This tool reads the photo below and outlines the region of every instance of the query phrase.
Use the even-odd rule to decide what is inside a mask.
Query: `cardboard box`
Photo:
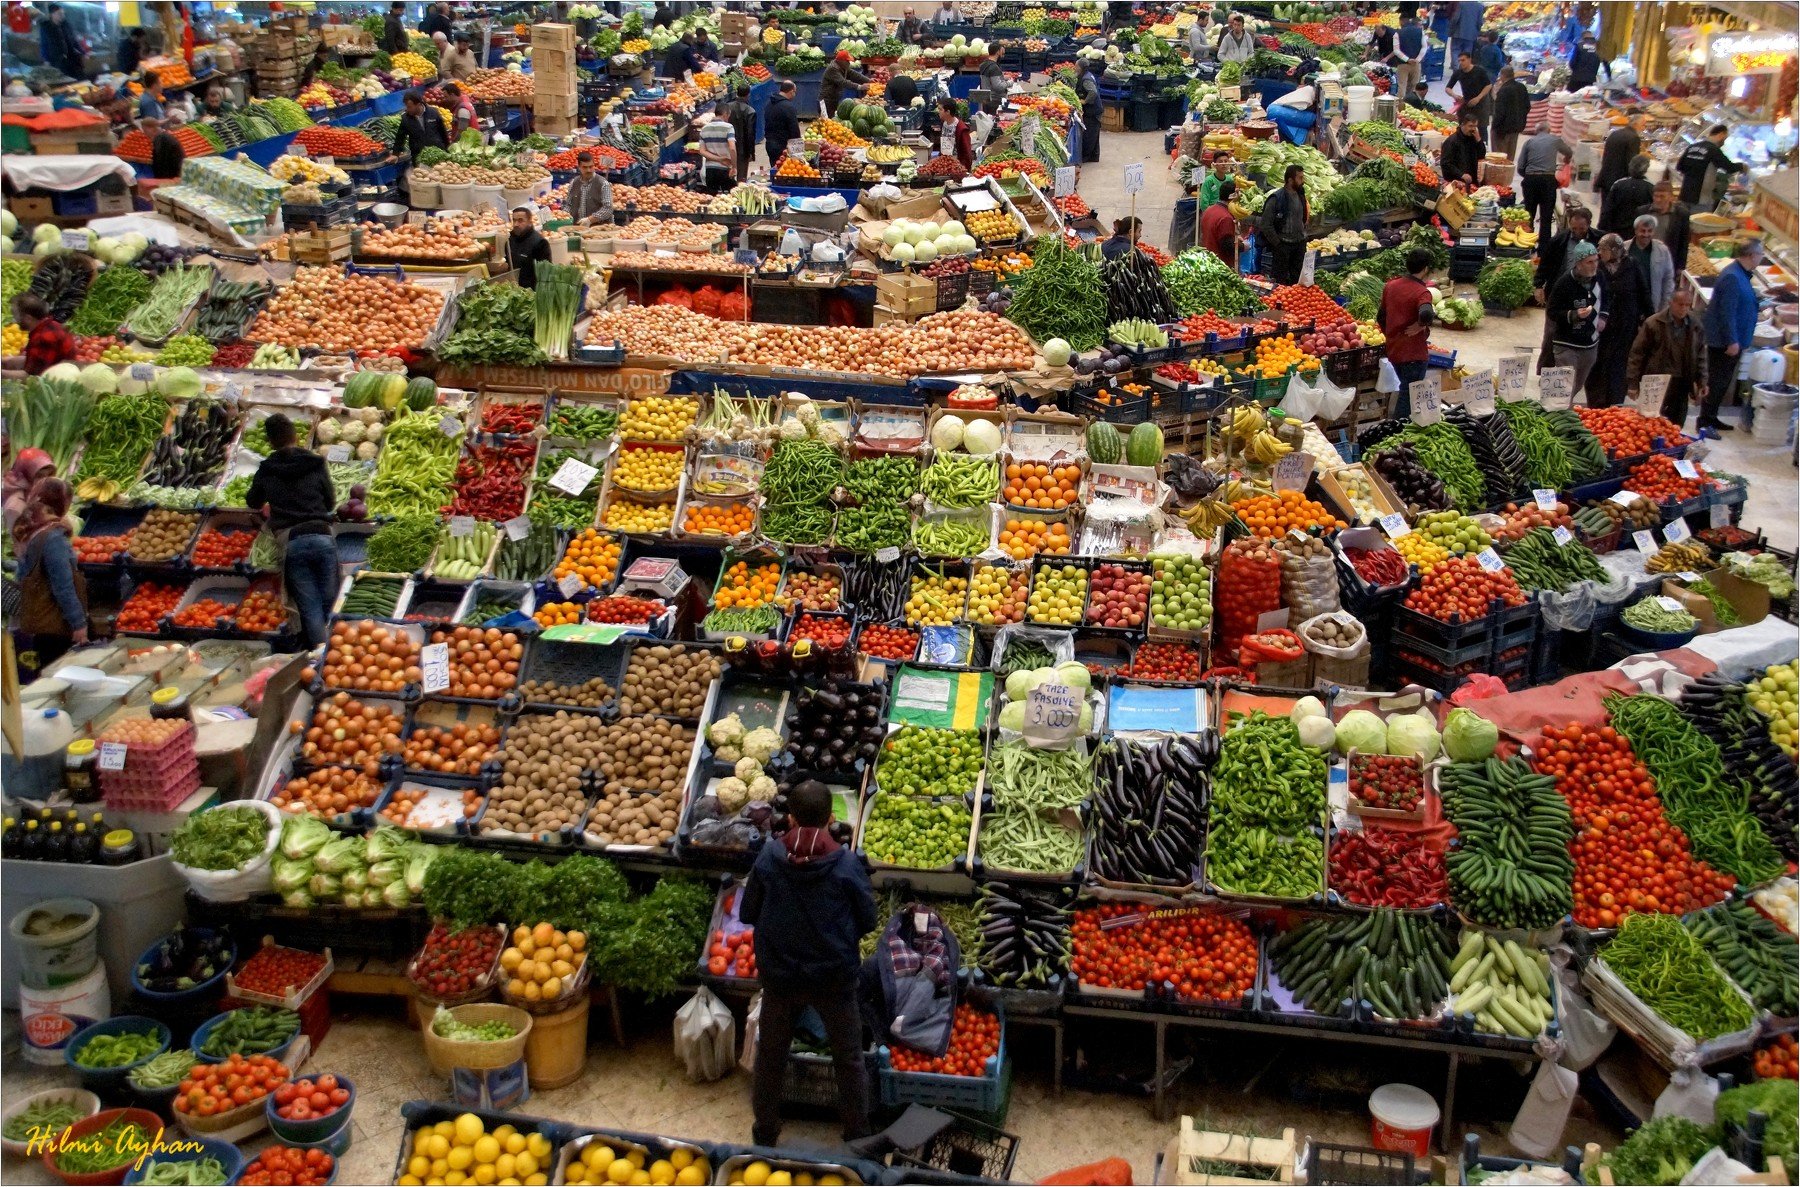
[[[49,220],[55,216],[53,201],[49,195],[21,195],[10,199],[7,205],[22,223],[28,222],[32,223]]]
[[[96,193],[96,210],[98,215],[105,216],[128,214],[135,210],[131,190],[125,189],[110,194],[103,189],[98,189]]]
[[[573,25],[564,23],[542,23],[531,26],[531,44],[535,53],[539,48],[564,49],[573,53],[576,43],[576,33]]]
[[[1114,106],[1108,106],[1103,109],[1101,120],[1101,131],[1106,132],[1125,132],[1127,128],[1126,110],[1122,107]]]

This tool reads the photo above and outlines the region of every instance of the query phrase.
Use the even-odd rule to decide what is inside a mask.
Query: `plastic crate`
[[[1429,1174],[1415,1168],[1413,1155],[1363,1147],[1314,1142],[1309,1142],[1305,1157],[1305,1182],[1315,1185],[1345,1185],[1349,1187],[1407,1187],[1428,1182]]]
[[[1004,1009],[995,1007],[1001,1022],[1000,1046],[996,1054],[988,1059],[983,1075],[978,1077],[918,1072],[902,1072],[891,1067],[891,1051],[886,1045],[877,1049],[880,1102],[885,1108],[916,1104],[997,1118],[1003,1115],[1010,1079],[1010,1068],[1007,1058]]]
[[[1118,399],[1113,402],[1101,402],[1095,392],[1079,392],[1074,396],[1076,414],[1090,420],[1097,419],[1116,424],[1136,425],[1150,418],[1150,401],[1148,395]]]
[[[910,1150],[898,1151],[893,1155],[892,1166],[935,1170],[995,1182],[1010,1182],[1019,1142],[1017,1137],[981,1120],[951,1113],[951,1123],[923,1145]],[[902,1181],[913,1181],[903,1174]]]
[[[627,645],[623,642],[606,645],[565,640],[554,640],[536,636],[531,639],[518,681],[521,686],[532,680],[549,681],[564,685],[579,685],[596,676],[602,679],[614,690],[605,707],[586,709],[571,704],[529,699],[525,702],[529,708],[549,711],[562,710],[591,713],[607,712],[615,705],[628,657]]]

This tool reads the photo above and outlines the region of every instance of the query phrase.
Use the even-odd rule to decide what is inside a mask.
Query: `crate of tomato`
[[[278,945],[267,935],[259,948],[237,971],[226,975],[226,996],[220,1009],[229,1009],[247,1005],[263,1005],[290,1009],[300,1016],[301,1029],[315,1052],[332,1025],[328,993],[325,987],[335,967],[329,947],[322,954]]]
[[[915,1104],[989,1116],[1001,1115],[1007,1102],[1010,1071],[1005,1052],[1003,1008],[996,1004],[991,1012],[965,1001],[955,1007],[949,1044],[943,1055],[932,1056],[897,1043],[881,1046],[877,1052],[880,1099],[884,1108]]]

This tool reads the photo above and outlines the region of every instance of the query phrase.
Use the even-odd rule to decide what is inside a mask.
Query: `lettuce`
[[[311,865],[303,861],[294,861],[278,856],[272,862],[272,888],[278,893],[284,894],[304,888],[313,873]]]
[[[311,857],[332,840],[334,834],[322,820],[309,814],[289,815],[284,823],[279,848],[282,855],[294,861],[300,861]]]
[[[329,875],[341,875],[349,870],[363,867],[363,840],[359,837],[342,837],[331,841],[318,850],[314,857],[314,866],[321,873]]]
[[[370,865],[389,860],[404,859],[411,845],[411,838],[406,832],[384,823],[368,835],[366,843],[366,860]]]
[[[401,861],[396,859],[377,862],[369,867],[367,874],[367,886],[376,889],[383,889],[391,883],[398,881],[403,881],[404,867]]]

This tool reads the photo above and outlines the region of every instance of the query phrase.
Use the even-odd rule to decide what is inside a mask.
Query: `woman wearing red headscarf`
[[[4,474],[3,485],[4,528],[10,533],[25,508],[32,486],[40,479],[54,476],[54,461],[46,451],[34,447],[22,450],[11,467]]]
[[[87,590],[71,544],[72,529],[68,519],[71,497],[69,485],[53,476],[36,482],[13,530],[14,550],[18,560],[18,579],[21,593],[19,666],[35,673],[74,646],[88,643]]]

